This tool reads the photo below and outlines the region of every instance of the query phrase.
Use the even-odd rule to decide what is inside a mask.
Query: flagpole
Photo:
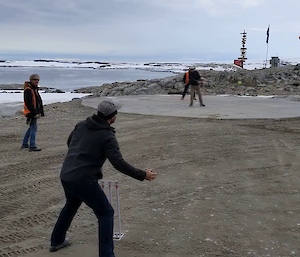
[[[268,51],[268,42],[267,44],[267,51],[266,56],[265,69],[267,67],[267,63]]]
[[[270,26],[269,24],[267,31],[266,35],[267,35],[266,41],[267,45],[267,51],[266,56],[265,69],[267,66],[267,62],[268,54],[268,50],[269,36],[269,32]]]

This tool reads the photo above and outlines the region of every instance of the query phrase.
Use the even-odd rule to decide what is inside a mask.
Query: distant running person
[[[50,251],[53,252],[71,244],[70,239],[66,238],[66,234],[75,215],[82,202],[92,208],[98,220],[99,257],[114,257],[113,234],[113,229],[114,211],[105,194],[97,181],[102,178],[102,167],[107,158],[115,168],[121,172],[138,180],[142,181],[145,179],[150,181],[156,178],[156,174],[149,169],[145,171],[136,168],[127,163],[122,157],[117,140],[115,136],[115,130],[111,125],[116,121],[117,110],[121,108],[121,105],[105,100],[98,104],[98,113],[77,124],[71,133],[67,142],[69,149],[65,160],[62,167],[60,176],[62,185],[64,189],[66,197],[66,203],[60,214],[57,222],[52,233]]]

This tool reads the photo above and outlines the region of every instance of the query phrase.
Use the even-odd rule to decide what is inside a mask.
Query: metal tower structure
[[[246,56],[246,52],[247,48],[245,47],[247,38],[247,33],[245,31],[245,29],[243,33],[241,33],[242,35],[242,47],[240,48],[241,52],[241,57],[237,58],[242,61],[242,65],[244,64],[245,60],[247,60]]]

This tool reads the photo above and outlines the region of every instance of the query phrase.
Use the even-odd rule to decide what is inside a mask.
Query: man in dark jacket
[[[70,240],[65,237],[71,222],[82,202],[86,203],[94,212],[98,219],[99,226],[98,230],[99,244],[99,257],[114,257],[113,244],[113,221],[114,211],[98,182],[102,177],[101,169],[107,158],[115,168],[121,172],[138,180],[142,181],[145,179],[150,181],[156,178],[156,174],[149,169],[145,171],[136,168],[127,163],[123,158],[120,152],[117,140],[116,140],[114,128],[109,126],[116,121],[117,109],[122,108],[119,104],[104,100],[98,106],[98,113],[77,124],[71,133],[67,143],[69,148],[67,156],[63,164],[60,177],[66,196],[66,204],[62,210],[52,233],[50,251],[56,251],[66,246],[70,245]]]
[[[195,92],[197,92],[199,98],[200,106],[205,106],[203,102],[199,84],[203,82],[199,73],[195,69],[194,67],[190,67],[188,72],[185,73],[183,79],[183,80],[185,84],[185,88],[183,92],[182,97],[181,99],[183,100],[188,90],[189,86],[191,86],[190,101],[190,106],[194,105],[193,104],[193,100],[195,99]]]
[[[36,139],[35,141],[37,130],[37,119],[44,115],[43,107],[43,103],[40,95],[38,91],[38,85],[40,78],[38,74],[32,74],[30,77],[30,81],[24,83],[24,116],[27,118],[26,123],[30,125],[24,136],[21,148],[29,148],[29,151],[40,151],[41,148],[36,147]],[[29,145],[27,144],[29,140]]]

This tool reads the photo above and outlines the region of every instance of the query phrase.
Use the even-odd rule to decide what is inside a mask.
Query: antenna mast
[[[246,60],[247,60],[246,56],[246,52],[247,48],[245,46],[246,44],[247,34],[244,29],[244,32],[239,34],[242,34],[242,47],[240,48],[241,52],[241,57],[238,57],[238,60],[234,60],[234,64],[241,67],[242,69],[245,61]]]
[[[240,50],[241,50],[241,57],[237,58],[242,61],[242,65],[244,64],[245,60],[247,60],[246,56],[246,52],[247,48],[245,47],[247,38],[247,33],[245,31],[245,29],[243,33],[241,33],[242,35],[242,46]]]

